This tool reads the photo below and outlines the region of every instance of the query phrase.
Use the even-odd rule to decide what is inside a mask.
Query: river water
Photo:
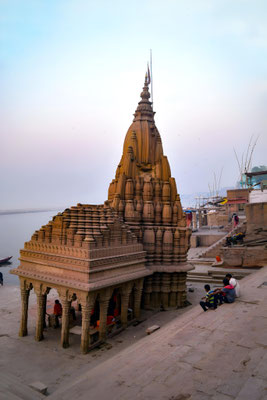
[[[19,251],[24,247],[24,243],[30,240],[33,233],[37,230],[41,228],[41,226],[47,224],[58,211],[46,211],[42,212],[28,212],[16,214],[12,214],[0,215],[0,259],[12,256],[11,263],[9,264],[0,265],[0,272],[2,272],[4,280],[4,285],[19,285],[19,280],[17,276],[9,273],[10,269],[17,267],[19,264]]]

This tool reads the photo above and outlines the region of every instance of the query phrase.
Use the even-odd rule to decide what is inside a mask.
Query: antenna
[[[245,172],[249,172],[247,171],[248,165],[248,158],[249,152],[251,145],[251,143],[253,138],[253,134],[250,139],[249,144],[247,150],[245,164]]]
[[[248,171],[251,167],[252,156],[256,145],[260,135],[259,134],[255,141],[252,147],[250,157],[248,163]]]
[[[151,95],[152,109],[153,111],[153,81],[152,66],[152,49],[150,49],[150,67],[151,83]]]
[[[233,148],[237,162],[238,164],[240,176],[240,181],[242,178],[242,170],[237,154],[235,148]]]
[[[220,190],[221,181],[223,169],[223,168],[222,166],[219,179],[218,184],[218,190]]]
[[[235,156],[238,164],[240,175],[240,182],[242,188],[243,186],[243,178],[243,174],[249,171],[251,167],[252,160],[252,156],[256,146],[258,140],[260,135],[258,135],[253,144],[253,141],[252,143],[253,136],[254,135],[252,135],[249,141],[249,143],[247,149],[246,154],[243,153],[240,162],[239,160],[236,152],[234,148],[234,150]],[[244,183],[244,185],[247,185],[247,176],[246,178],[246,183]]]

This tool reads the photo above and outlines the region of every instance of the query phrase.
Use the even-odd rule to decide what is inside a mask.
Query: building
[[[250,189],[247,188],[243,189],[237,189],[227,190],[227,201],[226,206],[228,215],[230,216],[234,213],[244,212],[246,204],[250,203],[249,202],[249,190]]]
[[[191,230],[187,227],[175,181],[171,174],[168,160],[163,151],[160,135],[156,127],[146,78],[140,101],[134,115],[134,120],[125,137],[122,157],[117,169],[115,179],[111,182],[108,193],[108,200],[102,205],[85,205],[79,204],[60,213],[34,234],[21,251],[20,266],[10,272],[19,276],[21,289],[22,308],[20,336],[27,335],[28,298],[32,287],[37,295],[37,305],[36,340],[42,340],[47,296],[52,287],[56,289],[63,307],[62,317],[61,342],[63,347],[69,347],[69,323],[71,302],[76,299],[81,308],[82,317],[81,336],[81,350],[85,354],[93,343],[104,341],[109,330],[109,317],[116,315],[123,329],[128,323],[128,309],[132,310],[133,318],[139,318],[141,307],[156,308],[183,307],[186,300],[186,273],[193,268],[186,263],[190,240]]]

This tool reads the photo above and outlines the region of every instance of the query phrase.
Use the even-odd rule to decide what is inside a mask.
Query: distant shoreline
[[[34,209],[16,210],[0,210],[0,216],[3,215],[23,214],[28,213],[38,213],[42,212],[57,211],[62,208],[50,208],[46,209]],[[64,210],[64,208],[61,209]]]

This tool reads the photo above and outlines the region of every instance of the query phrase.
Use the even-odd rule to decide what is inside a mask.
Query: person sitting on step
[[[214,311],[217,307],[217,301],[215,297],[214,292],[215,291],[211,290],[210,285],[206,284],[204,287],[204,288],[206,292],[206,296],[201,299],[206,301],[200,301],[200,306],[204,309],[202,310],[206,311],[209,309],[214,309]]]
[[[233,303],[235,300],[236,295],[234,286],[230,284],[228,279],[226,278],[223,279],[223,283],[224,287],[223,288],[219,288],[214,291],[215,295],[217,295],[221,301],[222,300],[225,303]]]
[[[227,278],[229,282],[229,284],[233,286],[235,290],[236,297],[240,297],[240,286],[238,281],[230,274],[230,273],[226,275],[225,278]]]

